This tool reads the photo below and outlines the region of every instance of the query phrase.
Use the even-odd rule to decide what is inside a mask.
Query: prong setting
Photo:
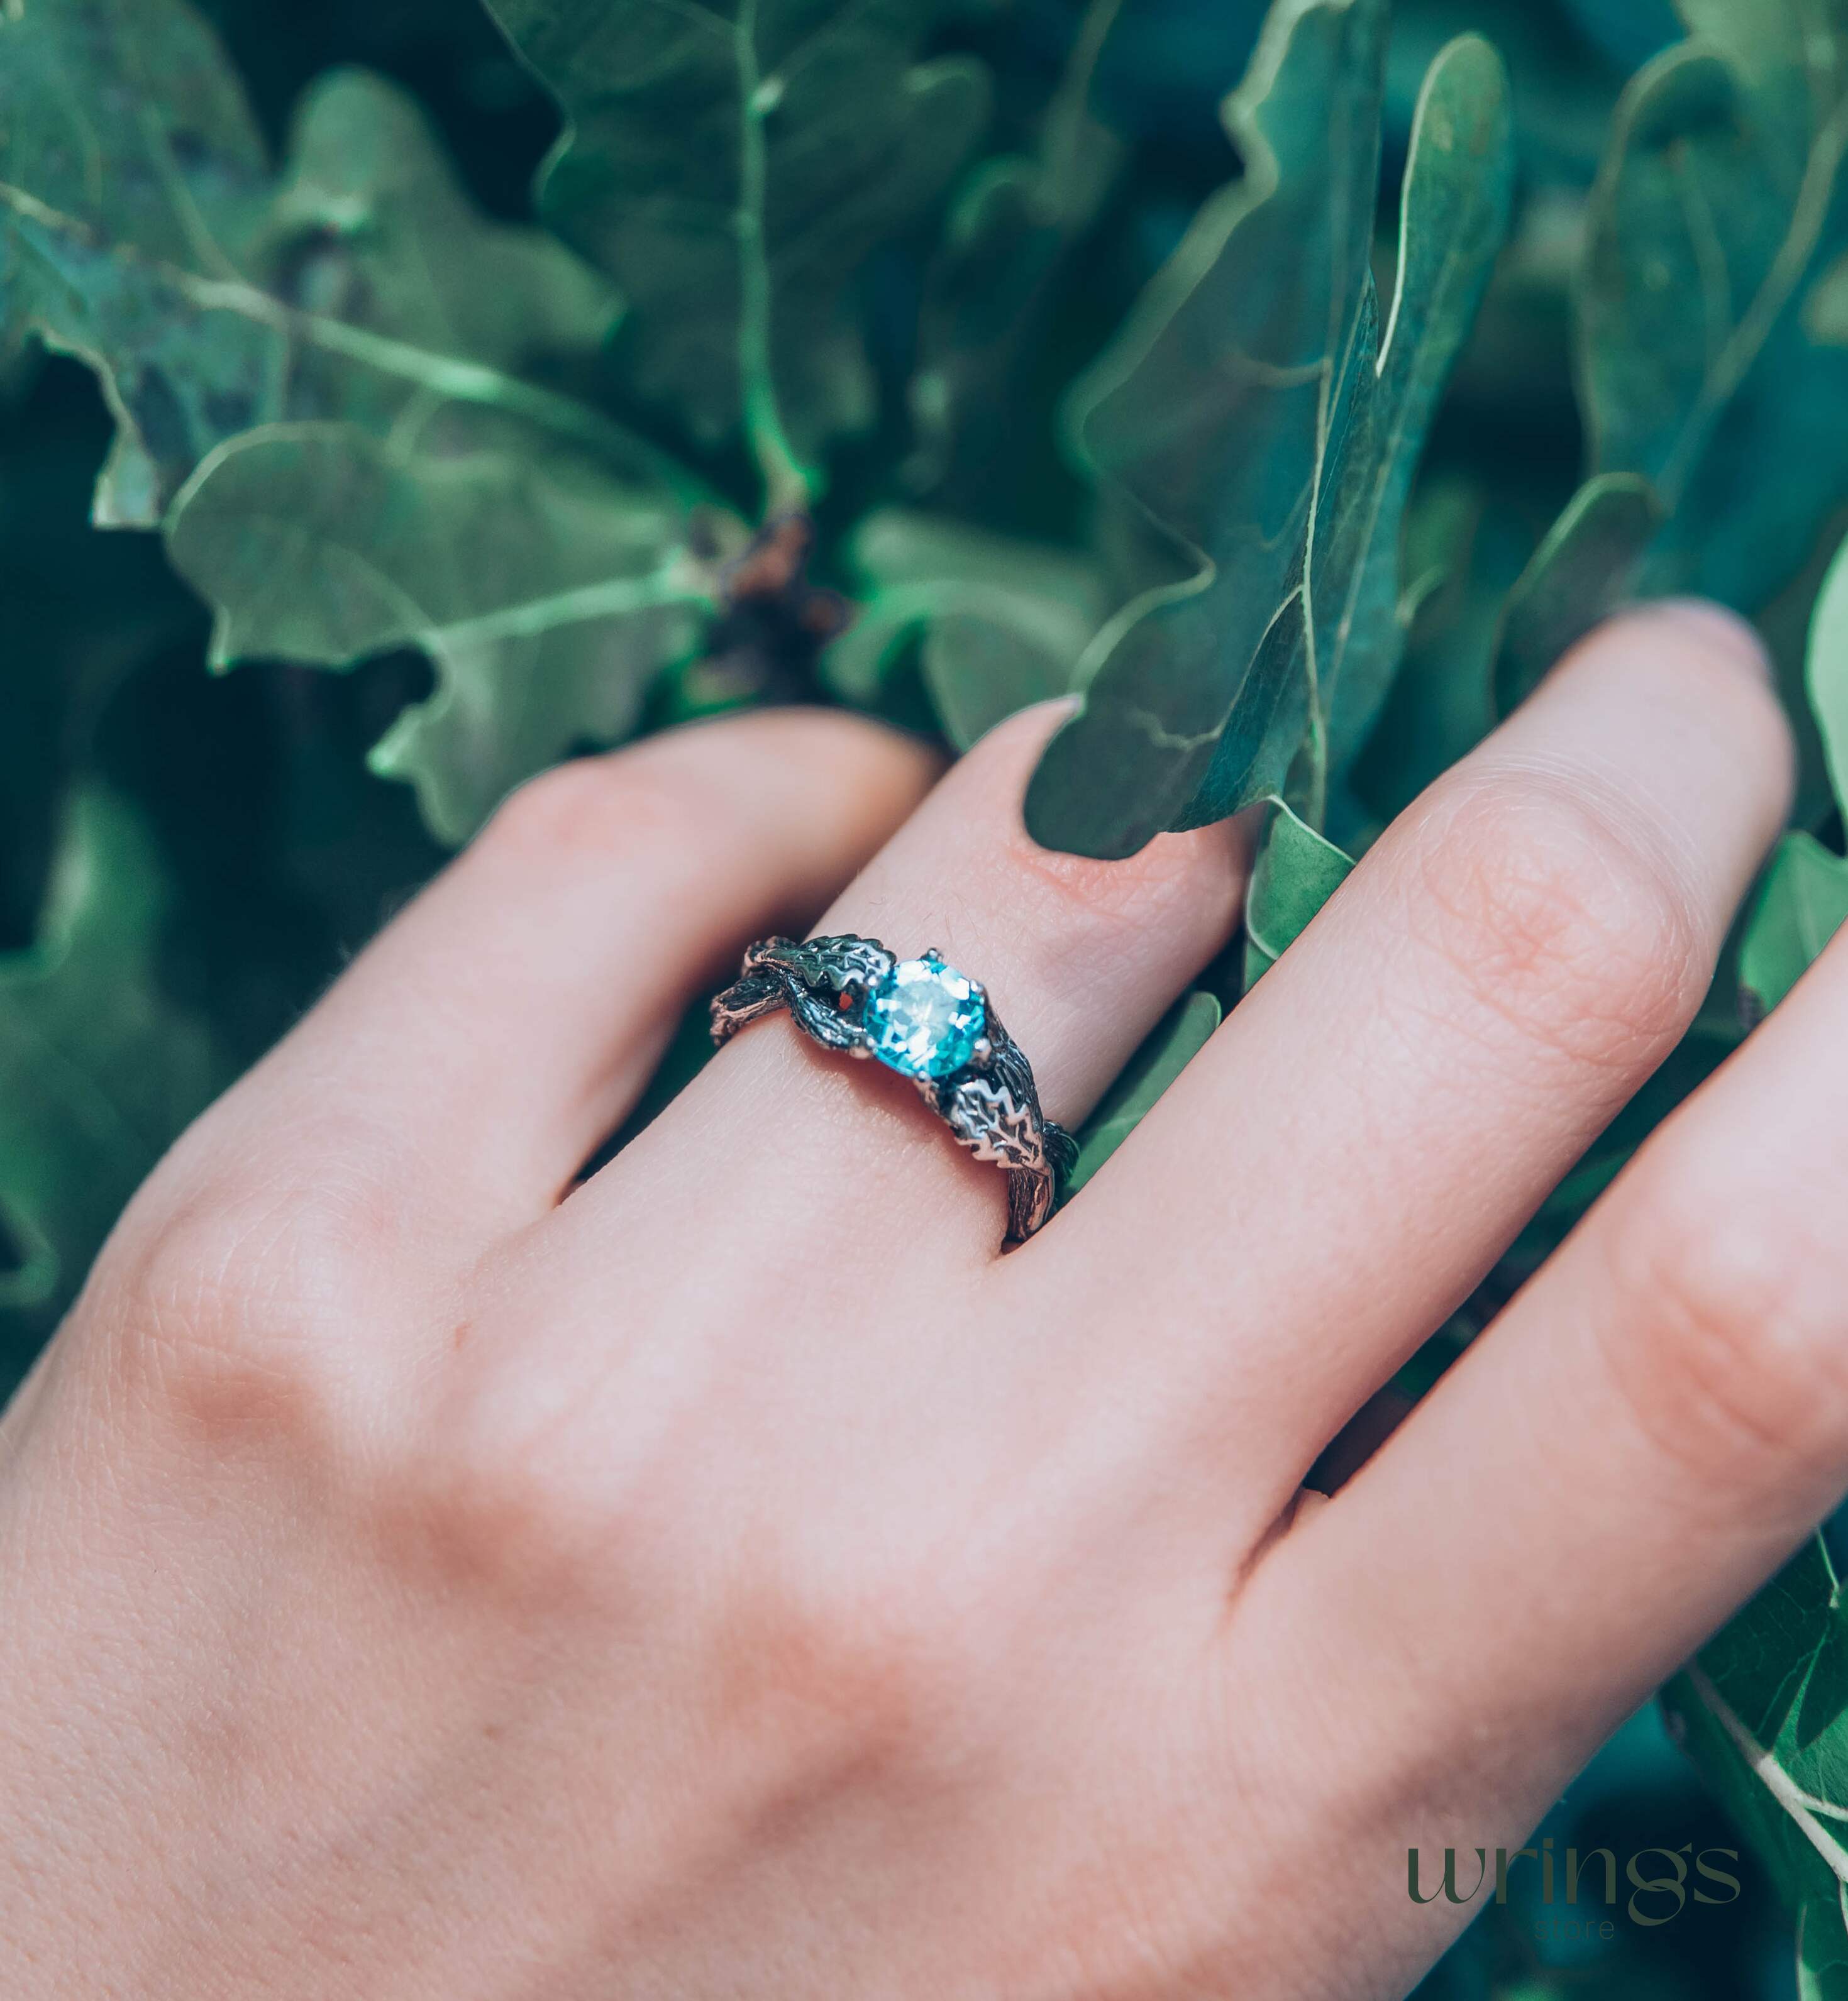
[[[1031,1237],[1052,1214],[1077,1149],[1070,1133],[1044,1117],[1027,1060],[990,1008],[987,990],[932,949],[917,959],[901,959],[877,940],[844,934],[799,941],[781,938],[762,940],[745,955],[740,979],[712,1001],[713,1037],[722,1043],[746,1024],[782,1009],[813,1041],[862,1062],[872,1060],[910,1079],[962,1147],[1006,1171],[1009,1217],[1003,1249]]]

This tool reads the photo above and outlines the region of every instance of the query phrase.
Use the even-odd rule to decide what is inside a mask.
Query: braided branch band
[[[1040,1228],[1054,1211],[1060,1181],[1069,1173],[1077,1150],[1071,1134],[1043,1115],[1030,1065],[993,1011],[984,991],[931,955],[902,965],[879,941],[844,934],[803,942],[775,937],[752,945],[744,955],[740,976],[712,1004],[712,1035],[721,1045],[749,1022],[786,1010],[804,1033],[824,1047],[860,1057],[877,1057],[910,1077],[927,1102],[976,1157],[1001,1164],[1008,1175],[1008,1217],[1004,1247],[1022,1242]],[[968,998],[953,1028],[928,1046],[917,1035],[900,1045],[883,1033],[906,975],[915,983],[936,983]]]

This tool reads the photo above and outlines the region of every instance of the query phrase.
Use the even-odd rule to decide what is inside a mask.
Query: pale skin
[[[1516,1845],[1596,1745],[1783,1560],[1848,1484],[1848,941],[1655,1137],[1549,1266],[1332,1499],[1302,1486],[1326,1442],[1457,1303],[1693,1018],[1728,922],[1785,816],[1792,753],[1752,639],[1722,613],[1683,604],[1617,620],[1579,648],[1513,720],[1409,810],[1070,1209],[1004,1258],[1001,1175],[959,1150],[900,1078],[816,1051],[783,1019],[750,1027],[614,1163],[573,1184],[639,1090],[680,1010],[753,937],[813,924],[943,953],[986,983],[1060,1120],[1075,1123],[1237,920],[1248,829],[1167,837],[1120,865],[1039,852],[1018,827],[1021,786],[1053,715],[1016,718],[941,779],[917,746],[842,715],[789,712],[706,725],[537,780],[178,1146],[135,1199],[49,1354],[0,1424],[0,1980],[13,1999],[803,2001],[1352,2001],[1403,1994],[1468,1913],[1406,1896],[1405,1848]]]

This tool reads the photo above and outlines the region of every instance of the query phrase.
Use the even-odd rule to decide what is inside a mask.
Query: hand
[[[846,1996],[860,2001],[1301,2001],[1401,1993],[1466,1912],[1408,1900],[1404,1850],[1515,1843],[1602,1737],[1782,1560],[1848,1477],[1847,946],[1837,945],[1766,1028],[1655,1138],[1562,1252],[1332,1501],[1301,1487],[1323,1446],[1459,1301],[1691,1020],[1728,921],[1785,812],[1791,750],[1749,635],[1722,614],[1683,605],[1606,627],[1502,730],[1408,811],[1067,1213],[1001,1258],[1002,1177],[959,1150],[900,1078],[818,1053],[783,1019],[753,1025],[610,1165],[574,1188],[576,1170],[633,1101],[679,1012],[750,938],[809,919],[946,955],[987,983],[1059,1120],[1074,1122],[1236,922],[1244,853],[1236,826],[1161,840],[1126,865],[1035,851],[1016,807],[1049,717],[1017,719],[931,791],[921,752],[840,715],[778,714],[706,726],[538,779],[176,1149],[131,1206],[68,1323],[0,1430],[0,1946],[9,1996],[485,2001]]]

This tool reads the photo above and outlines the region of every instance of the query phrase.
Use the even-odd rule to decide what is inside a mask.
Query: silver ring
[[[752,1021],[785,1009],[814,1042],[856,1057],[879,1060],[909,1078],[959,1142],[980,1159],[1000,1164],[1008,1175],[1008,1220],[1003,1248],[1025,1241],[1049,1220],[1077,1151],[1072,1134],[1043,1115],[1030,1064],[997,1017],[984,988],[931,952],[903,961],[878,941],[844,934],[800,942],[782,937],[761,941],[746,951],[739,979],[712,1002],[712,1034],[720,1045]]]

